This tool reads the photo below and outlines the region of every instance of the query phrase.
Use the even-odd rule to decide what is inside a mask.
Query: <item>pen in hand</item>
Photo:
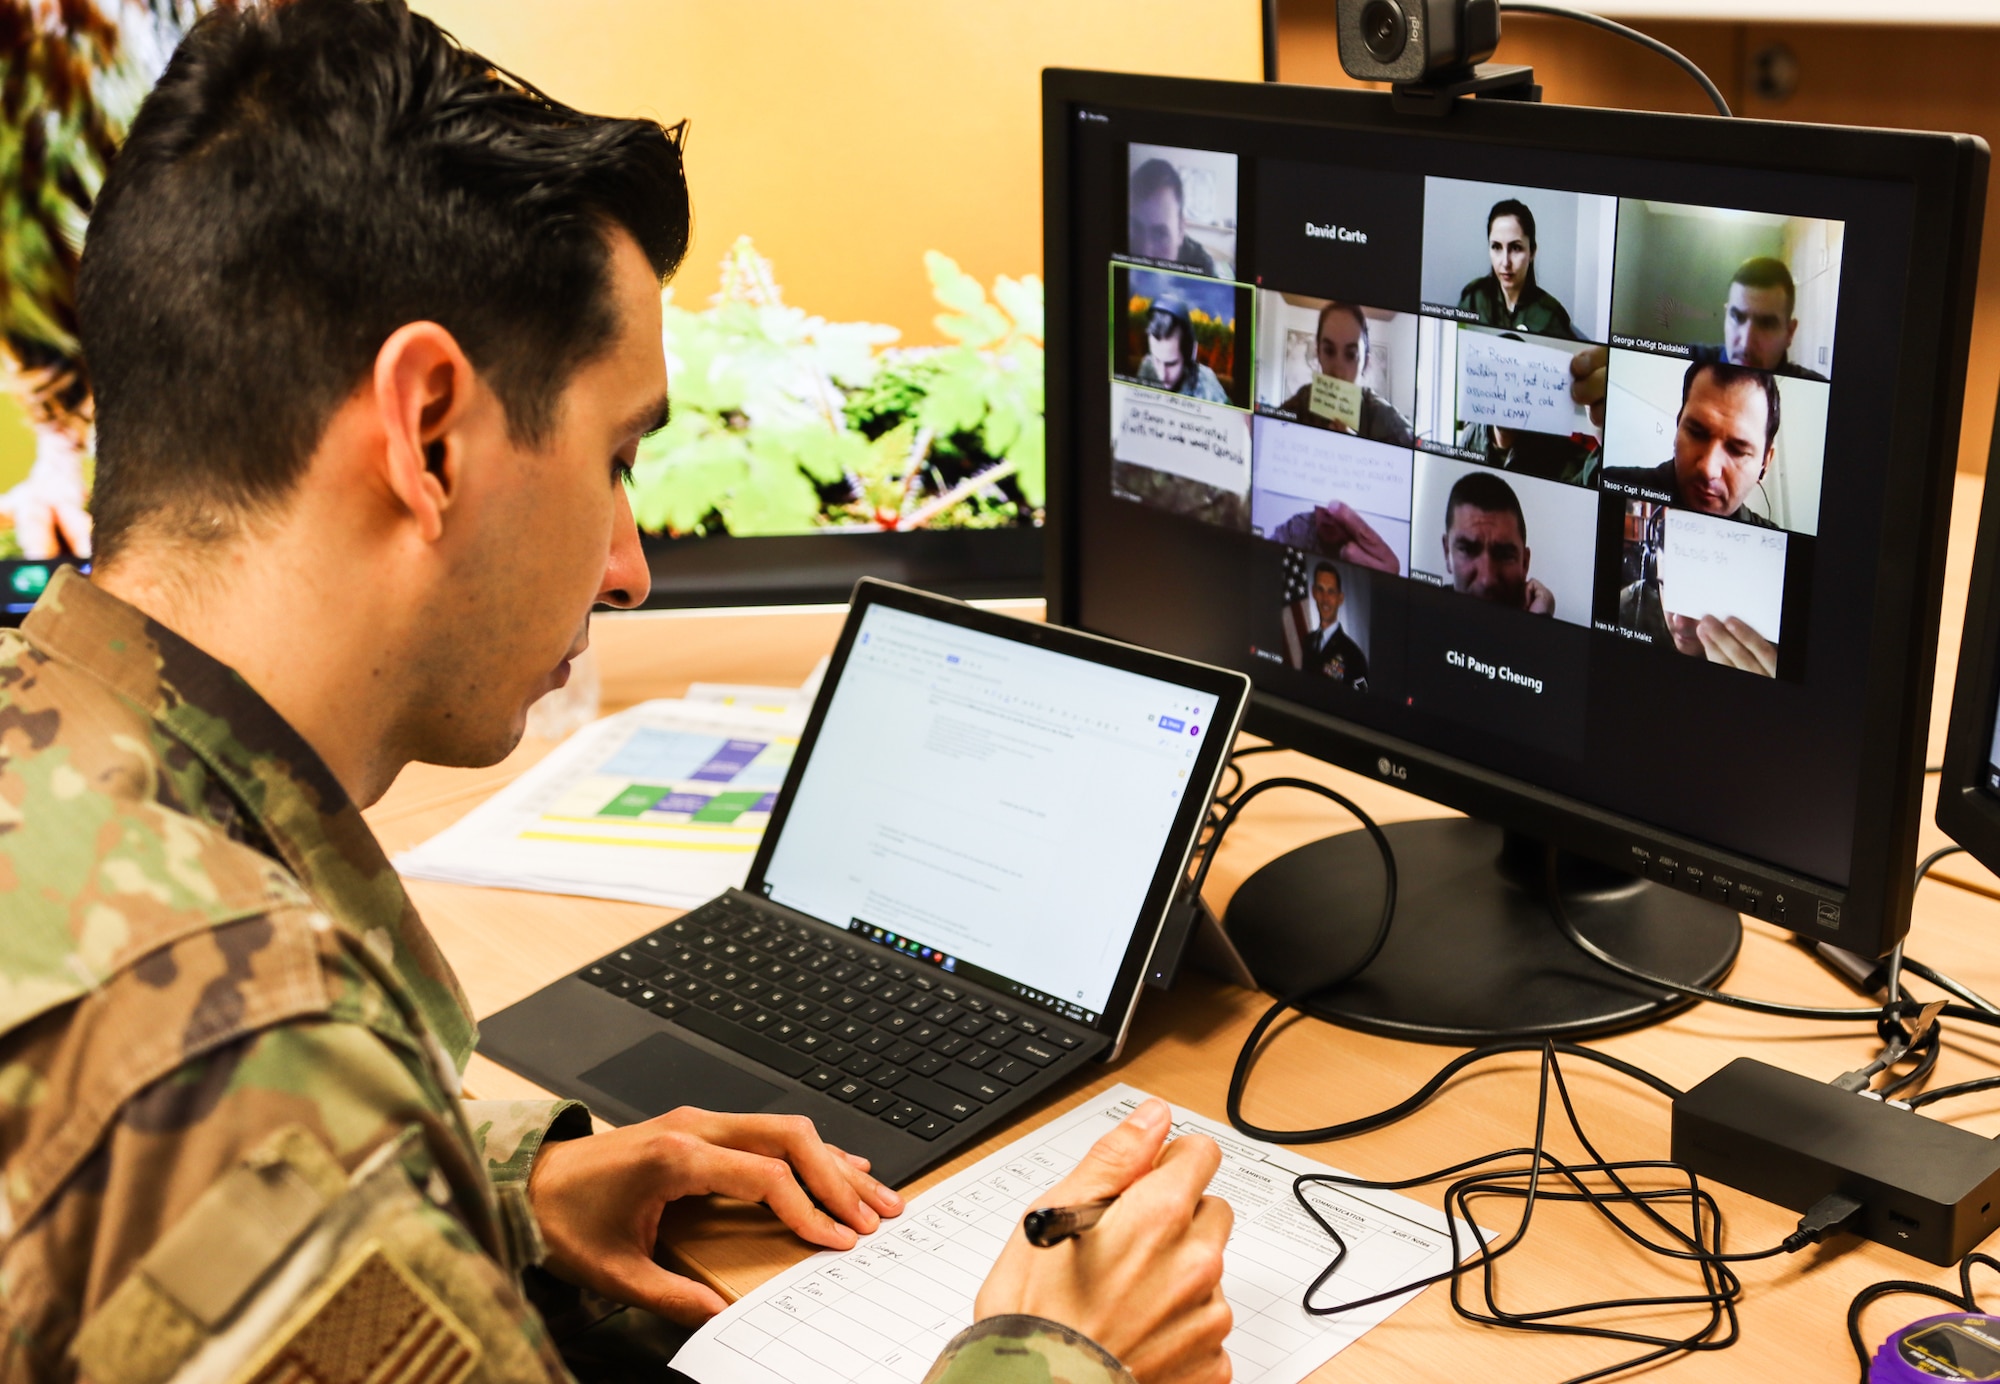
[[[1048,1207],[1029,1211],[1023,1221],[1024,1235],[1030,1243],[1038,1247],[1051,1247],[1095,1225],[1116,1200],[1115,1195],[1068,1207]]]

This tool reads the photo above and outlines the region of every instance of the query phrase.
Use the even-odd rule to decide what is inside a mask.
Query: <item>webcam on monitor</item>
[[[1493,54],[1500,40],[1500,18],[1497,0],[1335,0],[1339,56],[1345,73],[1357,79],[1398,83],[1423,82],[1464,73]]]

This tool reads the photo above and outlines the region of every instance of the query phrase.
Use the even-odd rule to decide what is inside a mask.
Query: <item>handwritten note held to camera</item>
[[[1753,527],[1732,520],[1684,510],[1668,510],[1659,567],[1662,605],[1666,612],[1696,619],[1708,614],[1720,620],[1737,617],[1774,645],[1782,642],[1781,622],[1787,541],[1784,532]]]
[[[1460,331],[1458,343],[1458,416],[1461,423],[1483,423],[1512,429],[1563,436],[1587,429],[1587,415],[1571,400],[1571,350],[1472,331]]]

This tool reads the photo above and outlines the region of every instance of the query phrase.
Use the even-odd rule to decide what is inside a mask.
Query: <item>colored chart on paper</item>
[[[433,839],[398,858],[397,869],[412,877],[691,906],[743,882],[797,747],[807,707],[757,708],[709,702],[660,701],[641,705],[581,730],[506,789]]]
[[[796,737],[728,737],[640,726],[590,774],[575,781],[543,814],[551,822],[606,822],[635,826],[715,826],[762,833],[796,745]]]

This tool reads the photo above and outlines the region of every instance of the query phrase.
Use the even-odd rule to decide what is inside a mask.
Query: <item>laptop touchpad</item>
[[[582,1080],[648,1115],[656,1115],[684,1105],[733,1113],[758,1112],[786,1093],[782,1088],[666,1034],[654,1034],[579,1075]]]

